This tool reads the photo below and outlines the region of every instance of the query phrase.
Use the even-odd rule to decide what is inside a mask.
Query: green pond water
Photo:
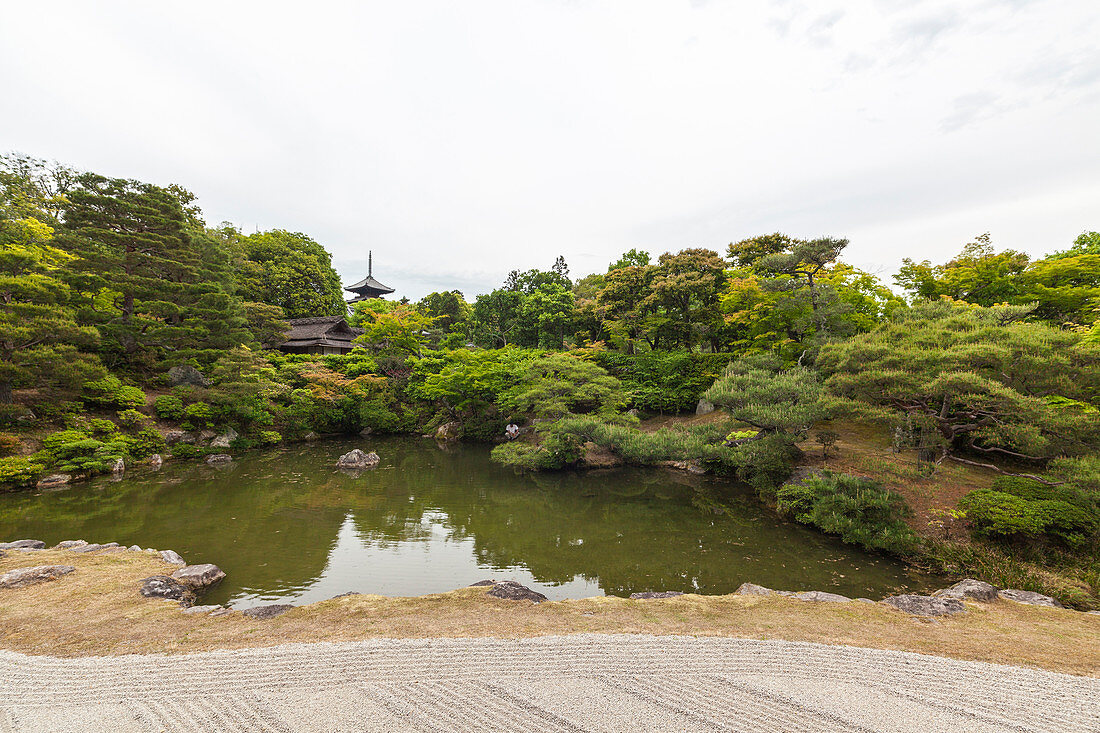
[[[53,544],[70,538],[176,550],[191,563],[213,562],[229,575],[204,601],[244,607],[272,602],[309,603],[349,591],[397,596],[443,592],[487,578],[515,580],[557,599],[661,590],[724,594],[746,581],[780,589],[823,590],[876,599],[897,589],[925,590],[936,583],[892,560],[846,547],[834,539],[776,517],[744,485],[663,469],[624,469],[530,475],[492,464],[484,446],[460,446],[444,450],[425,439],[332,440],[245,455],[223,469],[188,461],[168,462],[161,470],[135,469],[120,481],[101,479],[57,491],[0,495],[0,539],[35,538]],[[377,451],[383,459],[379,468],[356,474],[333,468],[338,456],[354,447]]]

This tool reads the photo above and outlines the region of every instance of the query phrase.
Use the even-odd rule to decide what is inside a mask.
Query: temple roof
[[[343,316],[325,316],[308,318],[292,319],[286,321],[291,327],[287,334],[287,341],[281,346],[338,346],[349,347],[352,340],[363,333],[362,329],[349,327]]]
[[[367,290],[382,293],[391,293],[395,290],[386,286],[374,279],[372,275],[369,275],[359,282],[349,286],[345,286],[344,289],[353,292],[365,291]]]

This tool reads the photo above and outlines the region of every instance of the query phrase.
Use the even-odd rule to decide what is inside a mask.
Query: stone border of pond
[[[196,605],[197,600],[226,577],[225,572],[212,563],[190,565],[175,551],[132,546],[123,548],[116,542],[99,544],[80,539],[62,541],[50,549],[80,553],[139,552],[156,555],[163,561],[180,567],[169,575],[155,575],[144,578],[138,590],[141,596],[176,602],[185,613],[223,616],[237,612],[230,607],[219,605]],[[876,602],[890,606],[913,616],[930,617],[966,613],[965,601],[985,604],[1001,599],[1023,604],[1069,610],[1053,597],[1018,589],[1002,589],[982,581],[968,578],[928,595],[904,594],[888,596]],[[746,582],[739,586],[733,595],[774,596],[812,603],[877,603],[869,598],[852,598],[824,591],[782,591]],[[21,587],[56,580],[74,571],[72,566],[54,565],[19,569],[0,575],[0,589]],[[546,596],[516,582],[489,579],[475,583],[468,587],[487,587],[487,596],[512,601],[529,601],[533,603],[551,603]],[[296,607],[291,604],[269,604],[246,609],[240,613],[255,619],[271,619]],[[30,539],[0,543],[0,558],[6,551],[31,552],[47,549],[45,541]],[[643,601],[670,599],[686,595],[679,591],[645,591],[631,594],[628,600]],[[351,590],[334,598],[360,594]],[[1082,613],[1100,615],[1097,610]]]

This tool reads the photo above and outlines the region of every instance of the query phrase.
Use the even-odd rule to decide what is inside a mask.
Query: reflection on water
[[[784,522],[760,506],[748,490],[735,484],[661,469],[628,469],[526,476],[489,462],[487,447],[463,446],[440,451],[431,440],[394,439],[330,441],[247,455],[222,470],[195,463],[171,463],[158,472],[133,473],[120,482],[98,481],[55,492],[0,495],[0,539],[34,537],[51,543],[74,538],[177,550],[191,562],[214,562],[229,576],[206,600],[243,607],[274,601],[307,603],[349,591],[396,596],[443,592],[487,578],[514,579],[555,599],[656,590],[728,594],[744,581],[790,590],[817,589],[876,598],[898,588],[923,589],[932,583],[890,560],[858,552],[803,527]],[[337,457],[353,447],[369,448],[382,455],[381,467],[358,475],[333,469]]]

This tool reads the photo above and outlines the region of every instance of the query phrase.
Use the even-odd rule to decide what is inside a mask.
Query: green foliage
[[[214,411],[209,404],[200,401],[188,405],[184,410],[184,417],[189,424],[198,427],[211,427],[213,424]]]
[[[120,410],[117,415],[119,424],[128,430],[137,430],[146,426],[149,422],[149,418],[145,415],[133,409]]]
[[[167,420],[181,420],[184,416],[184,405],[180,398],[173,395],[157,395],[154,400],[154,411],[159,418]]]
[[[87,422],[93,434],[98,435],[111,435],[118,432],[118,427],[115,423],[108,419],[92,418]]]
[[[235,230],[228,230],[225,234],[239,250],[241,258],[238,275],[239,294],[243,300],[278,307],[289,319],[331,315],[344,315],[346,307],[339,277],[331,264],[330,255],[322,246],[305,234],[276,230],[243,236]]]
[[[85,382],[83,386],[83,398],[86,402],[96,405],[107,407],[130,408],[144,407],[146,398],[145,392],[136,387],[123,385],[119,378],[113,375],[107,375],[101,379]]]
[[[919,304],[870,332],[823,348],[818,363],[830,392],[886,414],[900,415],[913,425],[921,445],[935,449],[941,456],[962,457],[963,452],[976,455],[981,462],[1000,456],[1038,463],[1061,454],[1084,454],[1100,444],[1100,423],[1090,411],[1056,406],[1042,397],[1053,394],[1094,405],[1100,393],[1100,350],[1080,344],[1076,334],[1035,323],[1018,322],[1029,309],[1012,306],[985,308],[941,301]]]
[[[607,351],[593,351],[590,358],[620,380],[629,397],[631,407],[650,412],[673,413],[693,410],[705,391],[720,376],[733,355],[678,351],[672,352],[654,351],[631,354]]]
[[[809,476],[796,483],[781,485],[776,493],[777,507],[780,512],[790,516],[798,522],[814,526],[827,533],[839,535],[842,541],[871,550],[880,550],[904,556],[914,553],[920,544],[918,538],[902,519],[912,513],[900,495],[883,487],[878,481],[861,477],[824,471],[819,474]]]
[[[528,364],[515,385],[500,393],[497,404],[506,412],[529,414],[537,418],[557,419],[572,414],[594,414],[607,418],[616,415],[625,407],[626,397],[619,382],[598,365],[566,354],[551,354],[534,359]]]
[[[1071,548],[1095,547],[1100,531],[1100,495],[1083,490],[1072,484],[1051,486],[1023,477],[997,477],[989,489],[981,489],[970,492],[960,500],[959,506],[965,513],[972,530],[977,536],[1001,540],[1055,542]]]
[[[779,371],[774,361],[763,359],[745,359],[732,362],[723,375],[702,397],[708,401],[727,410],[732,417],[768,433],[780,432],[800,436],[818,421],[828,418],[837,412],[838,404],[825,391],[815,372],[799,367]]]
[[[379,353],[392,353],[421,357],[424,346],[428,343],[429,329],[433,326],[434,318],[423,314],[411,305],[395,304],[375,299],[356,303],[354,324],[363,329],[364,333],[355,339],[355,343],[365,345]]]
[[[512,442],[499,445],[494,448],[491,454],[492,459],[508,466],[533,471],[558,470],[573,466],[580,460],[582,453],[581,443],[573,434],[555,432],[547,435],[538,446],[519,442]]]
[[[738,478],[754,487],[760,497],[767,500],[773,497],[777,487],[787,480],[802,454],[792,437],[783,433],[774,433],[760,438],[743,443],[732,448],[724,459],[725,473],[732,467],[732,471]],[[711,456],[712,461],[720,456]]]
[[[44,466],[40,463],[24,457],[6,457],[0,459],[0,486],[19,487],[33,485],[41,476],[45,470]]]
[[[281,434],[275,431],[262,430],[257,433],[257,438],[260,444],[260,445],[267,446],[275,445],[283,441]]]

